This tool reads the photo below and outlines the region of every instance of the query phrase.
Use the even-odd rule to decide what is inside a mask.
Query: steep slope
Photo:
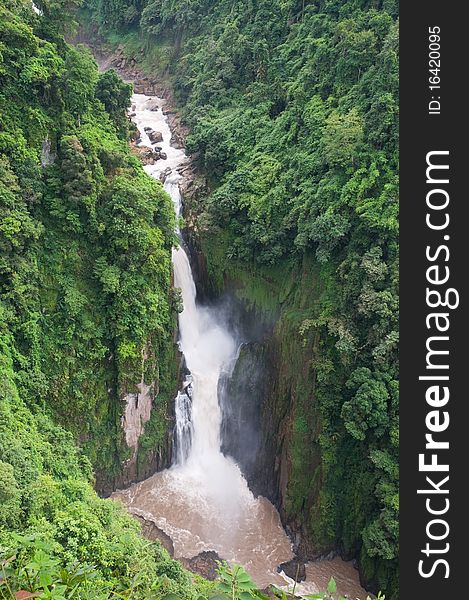
[[[1,42],[0,150],[2,164],[1,291],[4,325],[12,334],[14,367],[21,397],[30,405],[45,410],[74,433],[96,469],[99,488],[112,490],[117,481],[130,480],[148,473],[167,459],[168,404],[175,387],[177,365],[173,340],[175,313],[172,307],[170,258],[174,221],[171,203],[160,185],[147,177],[128,149],[126,109],[132,91],[113,74],[99,75],[95,62],[86,49],[67,46],[61,36],[62,22],[34,12],[28,3],[2,7]],[[144,440],[135,439],[142,433],[138,413],[133,420],[136,432],[123,433],[139,400],[150,405],[142,414],[147,420]]]
[[[180,567],[158,543],[151,543],[139,536],[139,526],[115,502],[100,499],[93,489],[95,467],[100,489],[112,489],[116,482],[140,477],[163,460],[168,436],[168,402],[177,379],[173,335],[175,313],[172,306],[170,255],[173,242],[174,219],[171,202],[159,184],[148,177],[128,149],[126,109],[131,89],[114,74],[101,75],[87,49],[67,46],[62,35],[73,22],[68,3],[42,2],[34,9],[29,1],[1,0],[0,9],[0,597],[90,598],[103,600],[112,596],[139,598],[162,597],[171,592],[182,598],[195,598],[208,587]],[[136,403],[138,384],[144,385],[152,410],[137,445],[129,446],[122,418],[130,402]]]

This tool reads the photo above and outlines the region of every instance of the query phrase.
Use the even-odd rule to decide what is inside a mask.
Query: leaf
[[[251,581],[245,581],[247,582],[239,581],[238,579],[238,583],[237,587],[242,590],[252,590],[255,586],[255,584]]]
[[[27,563],[25,567],[26,570],[30,571],[34,575],[38,573],[40,569],[40,565],[33,561]]]
[[[331,577],[327,587],[327,591],[329,594],[333,594],[336,593],[337,589],[337,585],[336,582],[333,577]]]
[[[53,579],[50,573],[48,572],[41,571],[39,574],[39,579],[40,585],[43,589],[53,584]]]
[[[262,600],[269,600],[269,598],[263,594],[260,590],[253,590],[252,593],[253,596]]]
[[[31,592],[23,590],[20,590],[15,593],[15,600],[27,600],[33,598],[39,597],[41,594],[36,592]]]

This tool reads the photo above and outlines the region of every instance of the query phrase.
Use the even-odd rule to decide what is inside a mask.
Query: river
[[[124,502],[130,512],[153,522],[172,538],[176,558],[190,558],[206,550],[214,550],[224,559],[244,565],[260,588],[272,583],[280,587],[288,585],[288,580],[277,572],[277,565],[293,558],[291,543],[282,526],[278,512],[266,498],[253,496],[237,464],[221,452],[221,415],[217,392],[220,375],[233,367],[239,345],[216,310],[196,303],[196,290],[187,254],[182,245],[172,251],[175,287],[180,288],[184,307],[179,316],[179,343],[189,374],[175,401],[176,424],[174,461],[172,467],[113,495]],[[179,184],[182,178],[178,171],[188,160],[183,150],[171,147],[171,132],[163,111],[164,99],[135,94],[132,99],[133,119],[140,132],[142,146],[161,149],[167,156],[144,168],[150,175],[158,179],[165,172],[164,186],[173,201],[176,214],[180,217],[182,210]],[[323,591],[331,574],[335,576],[339,592],[351,598],[365,598],[366,594],[359,584],[357,572],[351,564],[337,559],[307,564],[307,580],[295,589],[302,594]],[[153,144],[150,138],[152,131],[162,133],[162,141]]]

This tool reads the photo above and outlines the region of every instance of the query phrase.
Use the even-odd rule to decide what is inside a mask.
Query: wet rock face
[[[145,425],[150,419],[153,401],[153,392],[152,387],[145,384],[142,377],[142,381],[137,386],[139,392],[127,394],[124,398],[125,408],[122,418],[122,426],[124,430],[127,446],[135,451],[138,447],[139,440],[144,430]]]
[[[267,490],[269,483],[266,476],[268,472],[265,468],[265,452],[261,442],[262,425],[261,420],[269,379],[267,352],[265,344],[255,342],[244,344],[240,351],[236,364],[231,375],[226,375],[221,378],[219,385],[219,395],[222,411],[223,421],[221,435],[223,453],[233,457],[240,467],[248,482],[254,494],[268,495]]]
[[[47,136],[42,143],[41,156],[41,167],[44,168],[54,163],[56,156],[52,153],[51,148],[51,140]]]
[[[174,547],[172,539],[162,530],[153,522],[142,517],[134,514],[133,516],[141,523],[141,530],[143,537],[149,540],[154,541],[159,541],[163,547],[167,550],[171,557],[174,557]]]
[[[217,573],[218,566],[217,561],[224,561],[215,551],[205,551],[190,559],[184,558],[179,559],[182,564],[189,570],[200,575],[206,579],[212,581],[216,579],[218,574]]]

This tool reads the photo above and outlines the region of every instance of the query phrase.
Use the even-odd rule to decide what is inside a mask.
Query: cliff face
[[[108,496],[115,490],[126,487],[170,466],[172,458],[174,419],[174,406],[173,399],[177,390],[179,356],[175,345],[169,344],[158,350],[153,349],[149,343],[145,349],[142,363],[141,380],[135,375],[136,382],[121,384],[118,404],[120,408],[116,415],[115,423],[117,440],[121,440],[114,456],[113,469],[96,469],[96,489],[101,495]]]
[[[222,409],[222,451],[226,454],[232,456],[241,467],[253,492],[274,499],[278,496],[274,478],[268,475],[274,472],[274,465],[269,464],[272,454],[265,447],[264,409],[268,393],[271,365],[268,355],[268,344],[256,342],[247,342],[242,345],[232,373],[227,375],[219,382],[219,396]]]
[[[310,325],[316,308],[324,305],[329,285],[322,268],[311,255],[273,267],[256,267],[224,259],[223,236],[202,237],[198,239],[208,268],[198,279],[209,281],[209,295],[218,290],[233,297],[241,330],[240,337],[243,342],[234,370],[220,382],[220,394],[224,418],[222,437],[224,452],[234,457],[243,471],[253,492],[267,497],[277,506],[283,523],[293,542],[295,551],[302,560],[309,560],[336,553],[347,560],[357,558],[362,582],[369,590],[393,589],[394,565],[369,557],[364,548],[361,535],[375,509],[373,497],[374,487],[366,447],[350,438],[337,417],[347,393],[347,366],[338,359],[334,339],[324,328]]]
[[[318,501],[319,487],[314,482],[320,478],[320,450],[316,440],[319,430],[314,392],[314,374],[282,335],[287,334],[289,328],[276,328],[272,333],[272,337],[264,342],[246,343],[241,350],[237,363],[230,378],[223,382],[221,394],[224,418],[223,437],[223,451],[234,457],[242,469],[253,492],[267,497],[276,505],[293,540],[296,552],[306,559],[315,557],[327,548],[313,548],[310,543],[311,533],[308,529],[308,515]]]
[[[334,548],[333,540],[313,540],[315,536],[311,518],[319,503],[321,475],[321,453],[318,441],[320,430],[320,418],[315,391],[316,374],[313,365],[316,340],[303,341],[299,331],[308,307],[308,294],[302,295],[302,287],[311,284],[310,266],[306,260],[304,265],[291,266],[283,279],[280,272],[245,274],[237,273],[237,279],[226,279],[226,286],[240,296],[245,310],[242,336],[246,341],[258,327],[257,340],[243,343],[233,372],[220,383],[220,394],[224,419],[222,435],[224,452],[234,457],[242,469],[254,493],[266,496],[278,507],[284,523],[292,537],[297,552],[305,559],[313,558]],[[262,329],[258,323],[265,323]]]

